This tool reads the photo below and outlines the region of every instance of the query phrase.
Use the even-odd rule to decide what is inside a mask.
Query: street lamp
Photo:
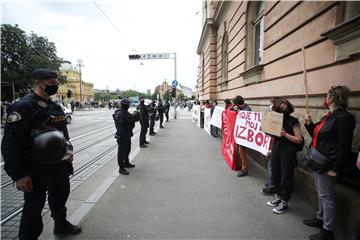
[[[80,90],[80,102],[82,102],[82,80],[81,67],[85,66],[83,64],[83,60],[79,59],[78,58],[77,65],[75,65],[79,67],[79,74]]]

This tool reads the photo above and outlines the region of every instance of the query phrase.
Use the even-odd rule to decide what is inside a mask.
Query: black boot
[[[309,239],[312,240],[335,240],[334,236],[334,232],[333,231],[329,231],[323,228],[322,228],[320,232],[316,234],[312,235],[309,236]]]
[[[128,162],[126,163],[125,164],[125,168],[133,168],[136,166]]]
[[[322,228],[323,224],[323,221],[319,219],[317,219],[316,217],[312,219],[307,219],[303,220],[303,223],[308,226],[320,228]]]
[[[129,175],[129,172],[123,167],[119,167],[119,173],[123,175]]]
[[[60,220],[55,220],[55,226],[53,231],[54,235],[75,235],[80,233],[81,231],[81,227],[78,225],[74,225],[67,221],[68,220],[64,220],[58,221]]]

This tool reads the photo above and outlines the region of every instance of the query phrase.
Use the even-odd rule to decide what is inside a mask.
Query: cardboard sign
[[[239,111],[236,120],[234,132],[235,143],[255,150],[267,156],[269,150],[271,137],[263,132],[261,126],[261,113],[259,112],[243,111]]]
[[[261,127],[263,132],[280,137],[281,129],[282,131],[283,121],[283,114],[271,111],[265,111],[267,112],[263,112],[261,116]]]
[[[234,133],[234,129],[237,113],[237,112],[225,109],[222,113],[222,146],[221,148],[224,159],[232,170],[237,170],[235,156],[236,158],[235,146]]]
[[[205,108],[204,111],[204,130],[210,135],[211,135],[210,131],[211,131],[210,125],[211,117],[211,109],[209,108]]]
[[[213,113],[211,117],[210,125],[211,123],[211,125],[216,127],[220,129],[221,129],[222,121],[222,113],[225,109],[224,107],[220,106],[215,106]]]

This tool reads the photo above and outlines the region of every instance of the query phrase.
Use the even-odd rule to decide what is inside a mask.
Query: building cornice
[[[214,20],[217,24],[218,23],[220,19],[224,16],[224,13],[226,13],[232,2],[230,1],[220,1],[217,6],[214,14]]]
[[[215,22],[213,18],[207,18],[203,26],[201,37],[197,48],[197,54],[200,55],[203,47],[203,45],[205,41],[209,35],[209,33],[213,33],[216,32],[216,27]]]

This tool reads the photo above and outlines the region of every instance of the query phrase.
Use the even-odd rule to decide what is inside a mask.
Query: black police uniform
[[[151,135],[155,135],[156,133],[154,131],[155,121],[157,110],[156,111],[155,101],[154,101],[151,103],[149,115],[150,119],[150,129],[149,134]]]
[[[117,131],[115,136],[117,140],[118,146],[118,158],[119,172],[123,174],[129,174],[125,169],[127,167],[133,167],[135,166],[129,163],[129,156],[131,149],[131,138],[133,135],[133,128],[135,127],[135,123],[132,119],[132,115],[127,110],[123,109],[119,109],[114,112],[113,117]],[[123,106],[123,103],[120,104]]]
[[[160,128],[164,128],[163,127],[162,123],[163,125],[164,111],[165,110],[164,106],[160,100],[157,108],[157,109],[160,122]]]
[[[167,100],[164,106],[164,111],[166,119],[166,122],[170,121],[169,120],[169,116],[170,104]]]
[[[147,142],[146,139],[147,130],[149,126],[149,111],[147,106],[142,102],[140,102],[140,103],[137,107],[137,109],[140,113],[140,123],[141,127],[140,136],[139,141],[140,139],[140,146],[144,147]]]
[[[50,165],[46,165],[42,164],[31,156],[31,150],[32,146],[31,137],[31,131],[35,129],[39,129],[41,124],[50,119],[47,124],[61,131],[66,139],[69,140],[69,136],[66,124],[64,113],[60,106],[50,100],[46,100],[35,94],[31,94],[21,99],[10,106],[7,112],[8,116],[5,126],[1,149],[5,164],[4,169],[14,182],[26,176],[30,176],[33,186],[33,191],[24,193],[25,201],[22,214],[19,232],[19,239],[37,239],[43,230],[43,225],[41,213],[45,203],[46,197],[46,192],[48,192],[48,201],[52,216],[55,221],[55,230],[63,227],[66,228],[68,223],[66,220],[66,209],[65,204],[69,196],[70,190],[69,174],[73,174],[73,168],[71,163],[67,161],[62,161],[56,164]]]

